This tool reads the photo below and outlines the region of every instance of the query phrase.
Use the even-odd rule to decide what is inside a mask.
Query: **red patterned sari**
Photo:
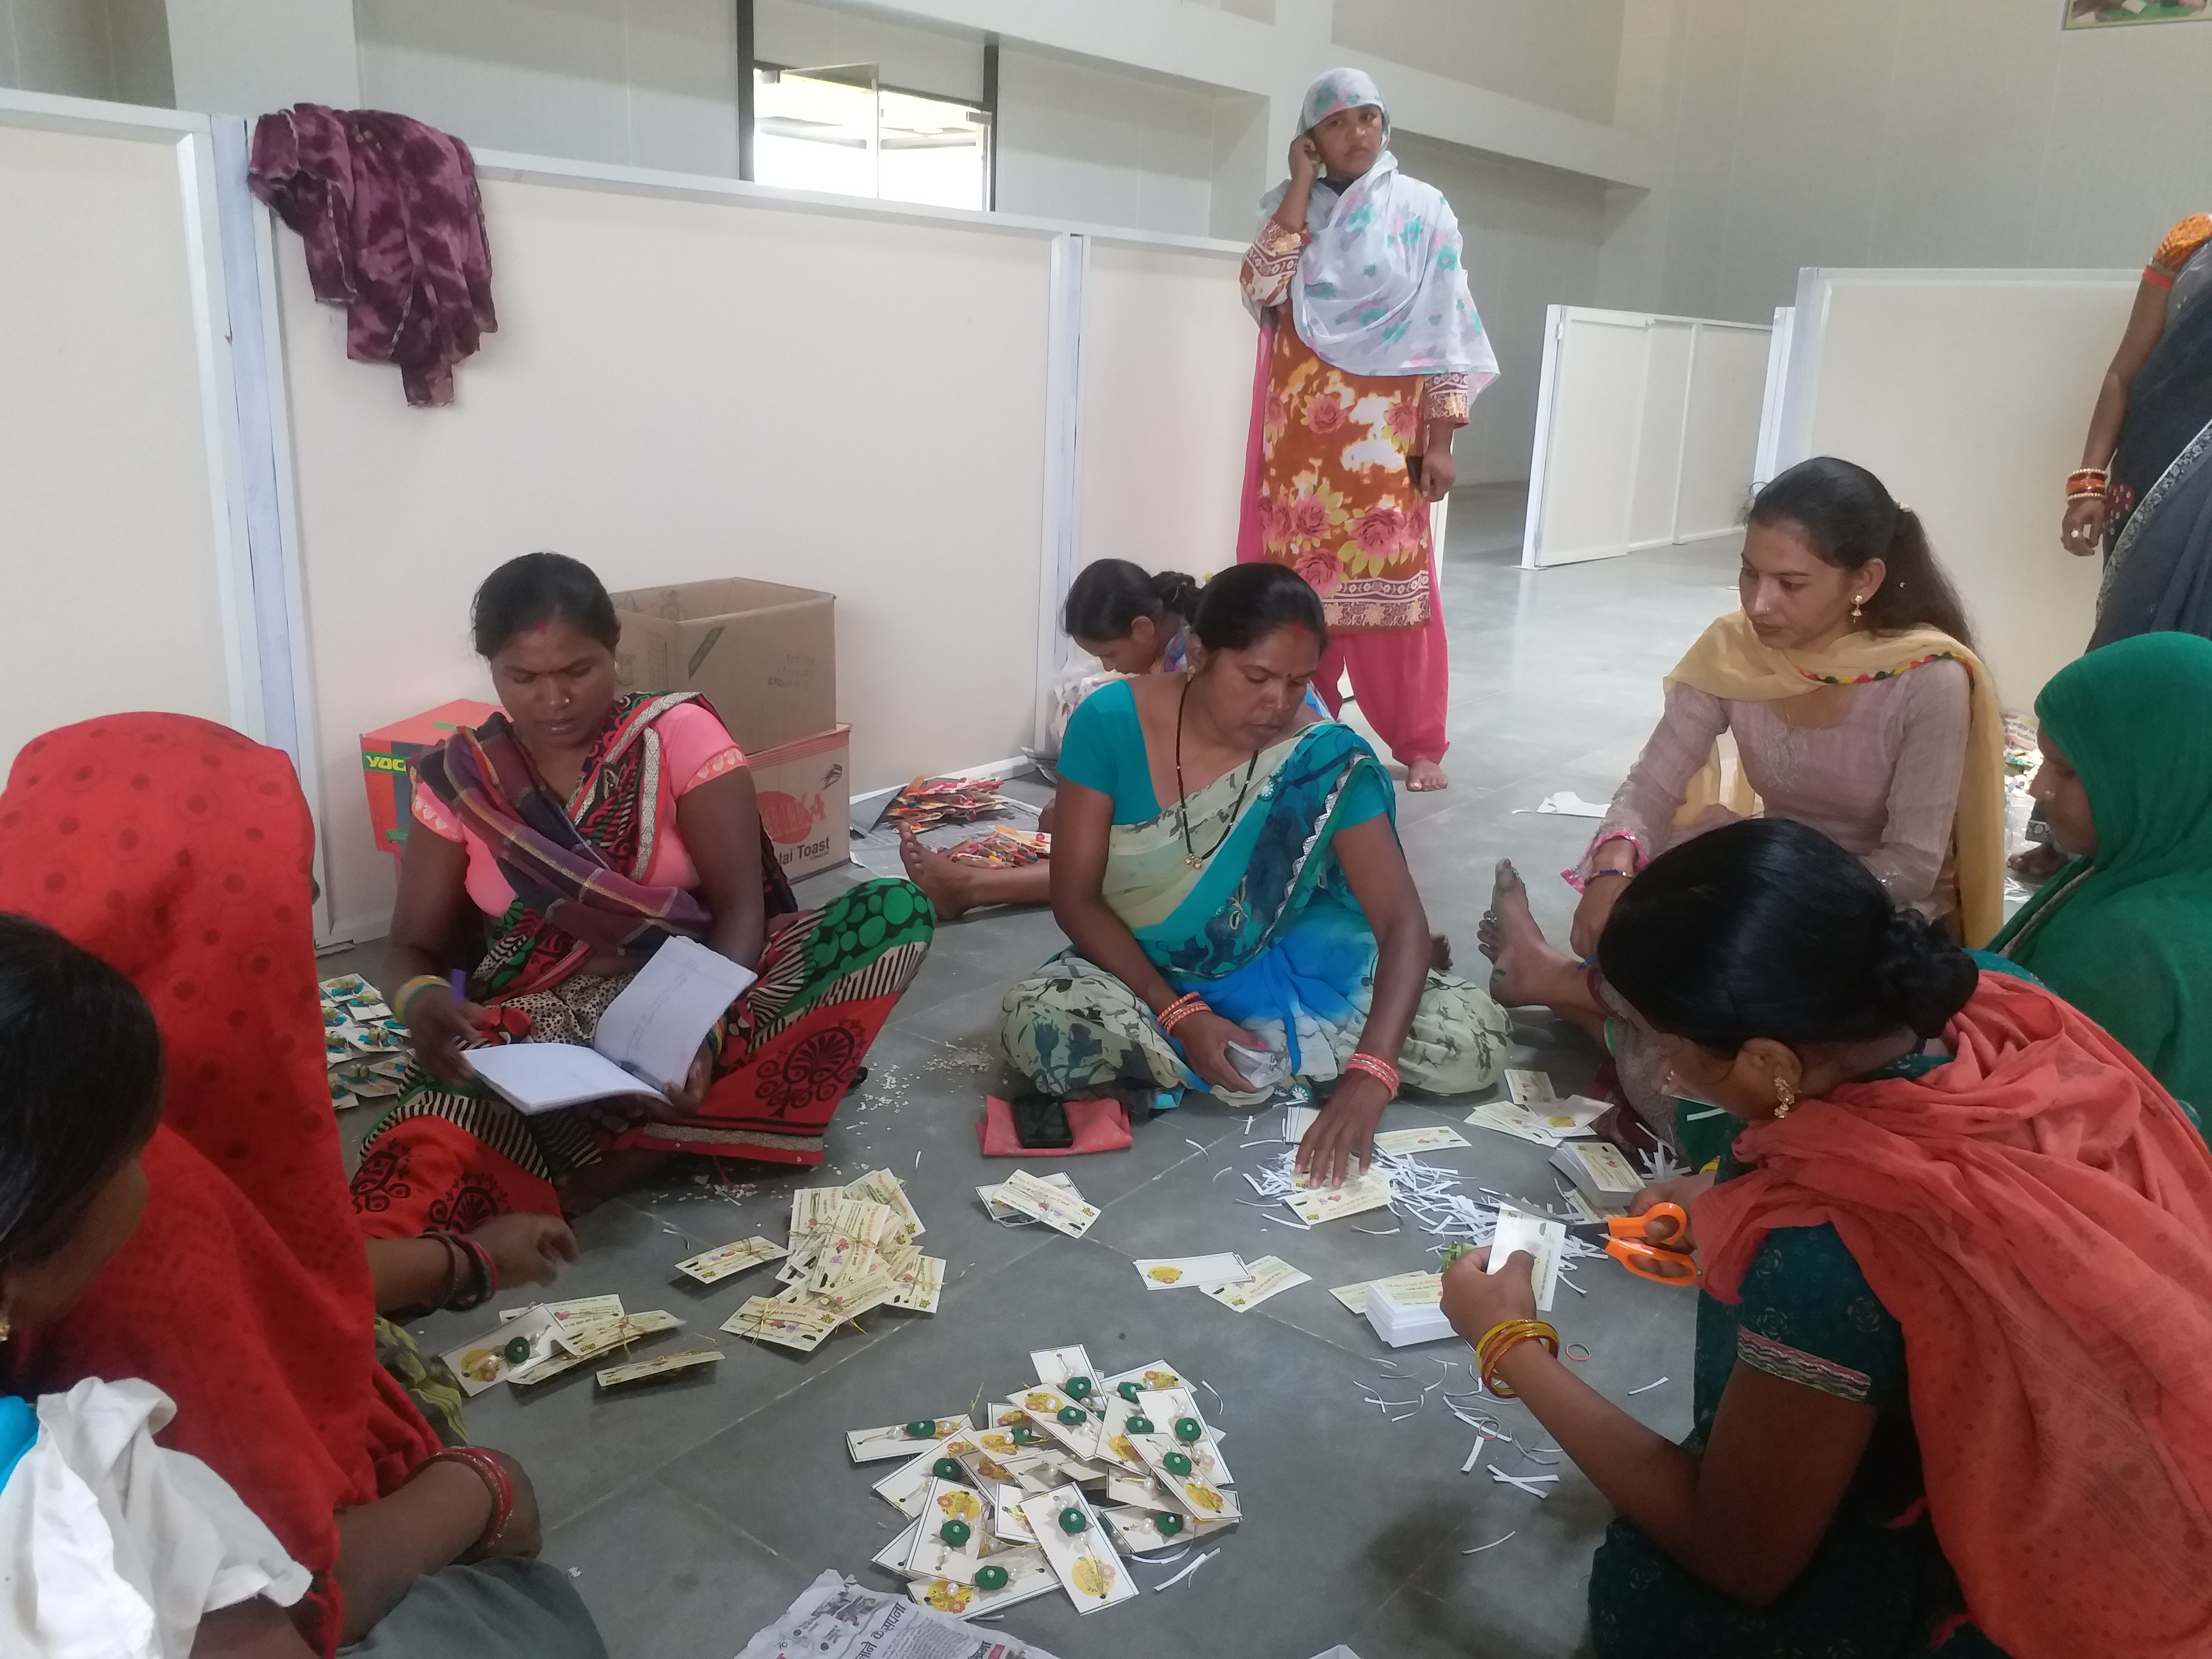
[[[764,836],[763,862],[768,926],[756,980],[711,1033],[715,1079],[696,1115],[609,1137],[572,1111],[525,1117],[479,1082],[451,1086],[411,1069],[396,1103],[368,1134],[351,1190],[362,1228],[372,1237],[408,1237],[432,1228],[465,1231],[507,1210],[559,1212],[558,1180],[614,1148],[656,1148],[811,1165],[823,1158],[823,1131],[884,1021],[922,964],[935,916],[921,890],[903,880],[864,881],[817,911],[799,911]],[[542,781],[502,714],[454,736],[415,762],[416,782],[489,848],[515,895],[471,978],[471,996],[493,1011],[491,1041],[590,1042],[600,1016],[636,970],[603,975],[584,971],[594,956],[614,951],[640,964],[668,937],[703,935],[713,921],[694,892],[645,881],[657,839],[676,830],[659,819],[660,750],[653,723],[690,696],[627,696],[586,757],[575,791],[564,801]]]

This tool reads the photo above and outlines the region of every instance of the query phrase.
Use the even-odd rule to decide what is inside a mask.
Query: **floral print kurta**
[[[1267,313],[1269,356],[1260,419],[1261,454],[1255,507],[1265,557],[1297,570],[1322,596],[1331,630],[1416,629],[1430,620],[1431,602],[1430,514],[1407,462],[1419,453],[1425,421],[1437,418],[1465,424],[1468,403],[1466,375],[1370,376],[1348,374],[1325,362],[1300,337],[1284,301],[1304,239],[1269,222],[1247,256],[1241,276],[1247,295]]]

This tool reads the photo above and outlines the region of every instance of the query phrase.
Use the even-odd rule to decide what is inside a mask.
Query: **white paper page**
[[[465,1056],[477,1073],[526,1115],[613,1097],[653,1094],[653,1090],[599,1053],[576,1045],[523,1042],[467,1050]]]
[[[744,967],[688,938],[674,937],[665,942],[600,1016],[592,1046],[609,1059],[665,1091],[684,1083],[706,1035],[730,1005],[753,982],[757,975]]]

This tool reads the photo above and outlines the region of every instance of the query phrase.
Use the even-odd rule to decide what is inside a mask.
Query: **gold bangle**
[[[447,988],[450,995],[450,982],[445,976],[434,974],[424,974],[410,978],[399,989],[392,1006],[395,1015],[404,1023],[408,1005],[417,993],[427,987],[434,986]]]

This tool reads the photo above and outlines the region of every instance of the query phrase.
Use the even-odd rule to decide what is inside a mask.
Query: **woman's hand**
[[[472,1072],[462,1056],[462,1049],[475,1041],[487,1011],[473,1002],[455,1000],[446,987],[424,985],[410,997],[401,1012],[421,1067],[434,1079],[451,1085],[466,1083]]]
[[[1288,161],[1291,184],[1293,190],[1309,189],[1322,174],[1322,161],[1317,143],[1309,135],[1302,133],[1294,138],[1289,150]]]
[[[2063,520],[2062,544],[2068,553],[2081,557],[2090,556],[2100,549],[2107,511],[2106,499],[2100,495],[2076,498],[2069,502]]]
[[[1496,1274],[1488,1272],[1490,1249],[1481,1247],[1466,1253],[1443,1272],[1441,1287],[1441,1309],[1456,1333],[1472,1344],[1498,1323],[1515,1319],[1534,1319],[1538,1314],[1533,1285],[1534,1259],[1526,1252],[1516,1252]]]
[[[1053,824],[1056,815],[1057,799],[1056,794],[1054,799],[1045,803],[1038,813],[1037,830],[1039,833],[1048,836],[1052,833]]]
[[[1422,460],[1419,493],[1430,504],[1442,501],[1454,487],[1455,481],[1455,465],[1452,453],[1451,435],[1455,428],[1448,423],[1440,423],[1431,430]]]
[[[1240,1093],[1253,1093],[1252,1085],[1237,1068],[1226,1051],[1231,1043],[1249,1048],[1260,1047],[1250,1030],[1209,1010],[1200,1009],[1182,1018],[1175,1026],[1172,1038],[1181,1046],[1190,1069],[1216,1088]]]
[[[1642,1215],[1660,1203],[1674,1203],[1688,1212],[1695,1200],[1711,1188],[1717,1177],[1714,1172],[1706,1172],[1650,1183],[1632,1197],[1626,1210],[1631,1216]],[[1652,1224],[1649,1237],[1653,1243],[1662,1243],[1671,1249],[1691,1250],[1694,1249],[1693,1223],[1679,1240],[1672,1236],[1672,1220],[1662,1219]]]
[[[1577,908],[1570,930],[1570,948],[1578,959],[1587,959],[1594,954],[1607,920],[1632,878],[1623,873],[1601,873],[1589,878]]]
[[[646,1103],[647,1115],[671,1121],[696,1113],[713,1079],[714,1049],[710,1042],[702,1042],[684,1082],[665,1091],[671,1110],[664,1113],[655,1109],[652,1102]]]
[[[500,1286],[554,1283],[562,1263],[576,1260],[580,1246],[567,1223],[558,1217],[524,1212],[513,1212],[495,1217],[471,1231],[469,1237],[491,1255]]]
[[[542,1521],[534,1487],[519,1461],[506,1454],[493,1449],[492,1453],[506,1469],[514,1491],[514,1504],[507,1521],[497,1540],[477,1559],[504,1557],[535,1558],[543,1547]]]
[[[1299,1141],[1295,1168],[1312,1186],[1337,1187],[1371,1165],[1373,1134],[1390,1097],[1383,1084],[1364,1072],[1348,1072]]]

